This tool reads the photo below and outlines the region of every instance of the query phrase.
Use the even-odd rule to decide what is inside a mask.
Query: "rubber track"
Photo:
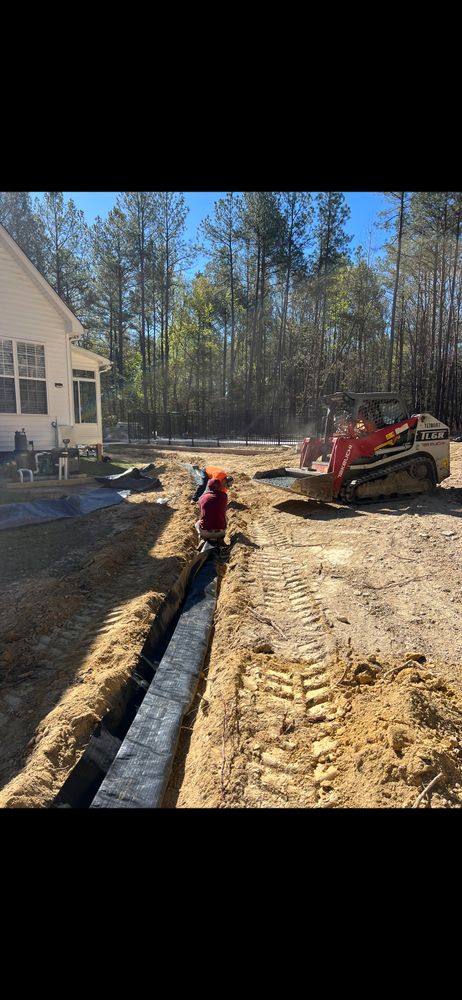
[[[413,465],[419,458],[428,465],[432,462],[427,456],[422,456],[414,454],[408,458],[397,461],[388,465],[385,472],[383,468],[368,472],[358,478],[351,481],[343,486],[340,492],[340,497],[344,503],[355,503],[374,502],[381,499],[391,497],[393,494],[379,494],[375,497],[357,498],[355,492],[359,486],[366,482],[377,480],[387,480],[392,473],[405,471]],[[423,492],[418,490],[416,480],[416,493]],[[410,494],[400,494],[403,495],[412,495]]]

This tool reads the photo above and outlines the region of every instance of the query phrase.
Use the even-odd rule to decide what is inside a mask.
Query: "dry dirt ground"
[[[417,807],[459,807],[462,803],[462,655],[461,586],[462,444],[451,443],[451,478],[430,495],[352,508],[301,500],[252,480],[255,470],[299,463],[294,448],[186,451],[110,448],[116,458],[155,463],[168,504],[157,505],[158,493],[136,495],[120,506],[73,520],[0,532],[0,561],[4,568],[0,622],[0,725],[3,737],[0,765],[0,807],[44,807],[50,804],[81,755],[97,722],[109,711],[135,665],[157,609],[194,552],[196,509],[189,504],[192,484],[181,462],[218,463],[234,476],[228,519],[229,562],[220,567],[220,584],[212,642],[200,689],[184,724],[164,808],[412,807],[433,779],[438,778]]]

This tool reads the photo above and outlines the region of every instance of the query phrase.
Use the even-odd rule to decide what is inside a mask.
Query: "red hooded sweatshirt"
[[[219,479],[215,478],[208,481],[206,490],[199,499],[199,503],[201,512],[200,527],[206,531],[212,531],[225,530],[227,526],[226,517],[227,501],[228,503],[227,494],[221,489],[222,485]]]

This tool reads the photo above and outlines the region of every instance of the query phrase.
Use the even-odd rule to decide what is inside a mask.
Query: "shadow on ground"
[[[351,507],[341,507],[327,504],[309,499],[305,500],[297,500],[295,499],[272,505],[276,510],[307,519],[323,520],[328,521],[348,518],[363,514],[362,512]]]
[[[462,489],[450,487],[439,489],[429,494],[413,496],[407,496],[363,502],[356,505],[342,506],[335,504],[329,504],[309,499],[303,500],[291,499],[273,505],[274,509],[286,513],[304,518],[327,521],[343,519],[371,513],[382,513],[386,515],[397,516],[411,512],[421,516],[443,514],[458,517],[462,517]]]

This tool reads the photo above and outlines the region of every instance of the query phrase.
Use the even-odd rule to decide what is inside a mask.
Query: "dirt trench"
[[[299,462],[294,449],[264,449],[255,453],[137,451],[135,462],[155,461],[168,504],[156,505],[157,494],[138,495],[119,507],[76,520],[63,537],[63,525],[39,525],[0,534],[0,546],[13,547],[18,577],[11,581],[0,610],[0,722],[4,736],[0,770],[0,807],[43,807],[49,805],[84,750],[95,725],[113,705],[133,669],[156,612],[193,552],[195,508],[190,505],[191,483],[181,462],[220,463],[234,476],[228,519],[229,562],[220,568],[220,588],[210,654],[201,686],[184,726],[164,808],[410,807],[434,778],[438,778],[417,807],[458,807],[462,800],[459,752],[462,732],[462,663],[460,525],[462,510],[462,445],[452,444],[452,477],[431,496],[406,498],[356,509],[298,500],[250,479],[257,469]],[[40,539],[50,553],[48,566],[38,555],[35,574],[24,554],[25,573],[21,573],[21,545],[40,549]],[[59,529],[59,551],[53,550],[53,531]]]

